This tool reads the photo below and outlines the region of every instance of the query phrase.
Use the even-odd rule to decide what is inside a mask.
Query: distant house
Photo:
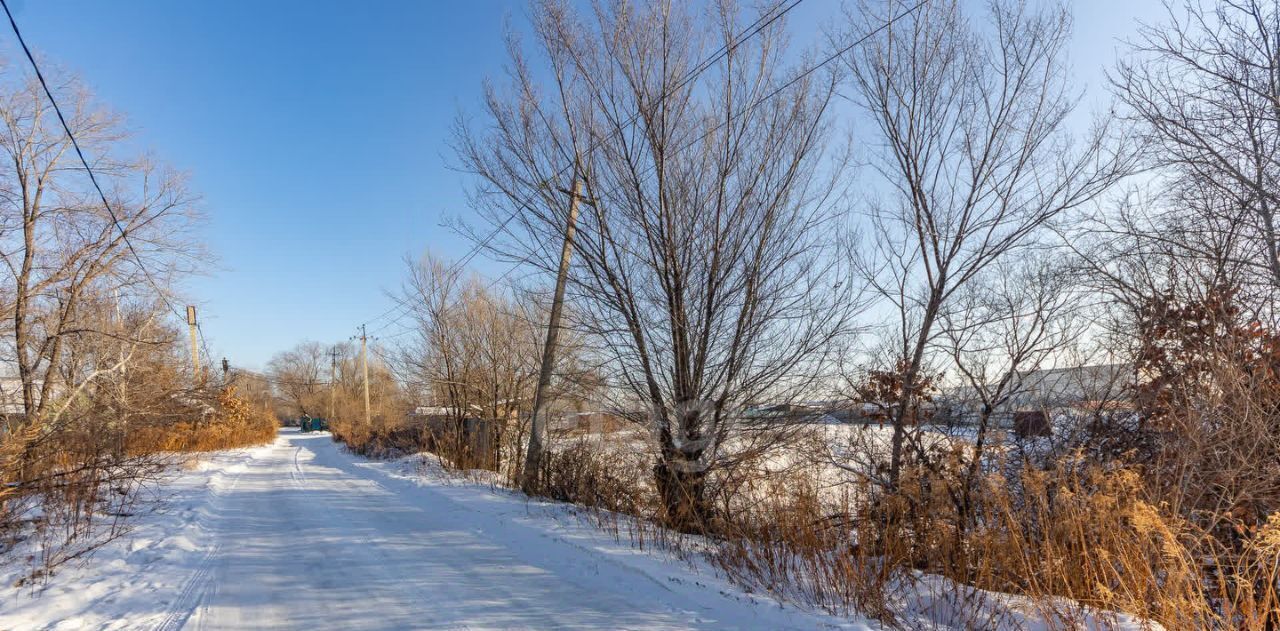
[[[1112,409],[1123,405],[1134,378],[1133,366],[1129,364],[1101,364],[1095,365],[1026,371],[1018,374],[1012,394],[992,414],[991,419],[996,426],[1015,430],[1019,435],[1028,436],[1048,435],[1052,419],[1058,414],[1073,410],[1101,408]],[[977,423],[982,399],[972,387],[958,387],[947,390],[938,400],[943,411],[939,416],[939,422],[958,425]]]
[[[780,404],[764,404],[749,406],[743,409],[738,416],[738,421],[747,425],[764,426],[782,426],[786,425],[820,423],[824,422],[828,423],[835,422],[830,419],[823,419],[824,407],[808,403]]]
[[[1108,402],[1122,400],[1126,397],[1135,375],[1133,365],[1125,363],[1118,363],[1027,371],[1019,375],[1020,386],[1009,403],[1015,408],[1049,410],[1076,407],[1094,402]]]
[[[889,410],[887,406],[871,402],[843,402],[830,404],[824,407],[818,422],[833,424],[883,424],[890,420]]]
[[[561,435],[606,434],[630,428],[636,425],[617,412],[606,410],[574,411],[554,411],[549,412],[547,427],[551,433]]]
[[[783,404],[756,406],[747,409],[742,416],[749,421],[763,421],[773,423],[792,422],[826,424],[885,424],[890,422],[893,405],[876,402],[860,402],[843,400],[806,402],[797,404]],[[931,413],[931,405],[929,410],[926,414]]]
[[[426,420],[432,418],[458,418],[467,415],[459,412],[456,408],[441,406],[417,406],[409,414],[410,420]]]

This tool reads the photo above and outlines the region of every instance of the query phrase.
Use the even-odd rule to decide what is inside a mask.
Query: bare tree
[[[267,370],[277,391],[291,404],[297,414],[320,416],[327,410],[330,375],[330,346],[314,341],[307,341],[297,345],[292,349],[280,352],[268,361]]]
[[[1182,232],[1161,236],[1178,240],[1190,255],[1225,258],[1208,247],[1219,240],[1215,235],[1230,234],[1232,248],[1224,257],[1250,272],[1248,282],[1280,287],[1280,239],[1277,235],[1277,209],[1280,204],[1280,8],[1272,1],[1207,2],[1193,0],[1183,3],[1166,2],[1167,23],[1142,27],[1127,59],[1118,65],[1111,78],[1114,90],[1127,109],[1123,112],[1145,140],[1144,160],[1166,178],[1160,184],[1167,192],[1153,210],[1178,216]]]
[[[5,414],[0,432],[0,508],[1,554],[22,537],[33,515],[39,515],[43,540],[34,574],[81,555],[121,533],[123,521],[141,486],[153,481],[165,463],[155,452],[165,446],[141,443],[142,430],[165,427],[201,414],[205,398],[183,374],[176,332],[164,324],[173,279],[191,270],[201,251],[190,236],[196,210],[182,178],[148,159],[123,157],[119,149],[123,135],[119,118],[102,108],[75,81],[53,86],[70,128],[92,162],[102,193],[93,186],[39,81],[0,67],[0,312],[3,316],[0,358],[17,381],[21,412]]]
[[[407,261],[408,277],[398,298],[411,320],[410,337],[398,344],[391,357],[400,379],[416,392],[442,408],[455,424],[457,437],[462,437],[465,418],[490,419],[504,432],[515,430],[517,448],[523,437],[522,411],[527,411],[537,373],[539,335],[545,330],[537,301],[527,295],[522,301],[509,297],[503,288],[492,289],[475,275],[428,253],[416,260]],[[570,351],[557,360],[557,374],[571,377],[559,386],[575,381],[569,372],[578,353]],[[521,454],[511,454],[518,460]]]
[[[863,2],[850,12],[850,36],[867,36],[866,42],[845,56],[854,98],[869,117],[878,139],[870,158],[884,192],[870,204],[871,229],[859,263],[878,294],[892,308],[901,386],[894,410],[891,459],[886,484],[895,485],[915,420],[907,414],[916,407],[917,383],[936,358],[939,318],[949,310],[959,291],[1009,254],[1044,243],[1045,226],[1064,212],[1094,200],[1126,171],[1124,155],[1108,151],[1107,128],[1097,125],[1079,139],[1068,133],[1067,121],[1079,100],[1068,84],[1064,50],[1072,28],[1069,12],[1059,5],[1036,10],[1029,3],[999,0],[988,4],[985,22],[978,25],[956,0],[933,1],[910,12],[908,3],[895,0],[882,3]],[[890,27],[876,30],[896,16]]]
[[[34,419],[46,411],[58,387],[76,387],[59,381],[60,359],[73,338],[105,334],[85,325],[80,306],[95,293],[157,300],[156,292],[167,292],[170,277],[187,270],[199,252],[188,233],[194,215],[193,202],[180,177],[146,160],[117,159],[111,147],[122,138],[118,117],[95,108],[87,93],[73,82],[61,89],[70,127],[84,149],[96,159],[95,169],[112,208],[104,208],[73,153],[71,144],[37,80],[7,76],[0,95],[0,156],[0,256],[7,274],[4,293],[12,300],[4,309],[11,324],[11,346],[26,415]]]
[[[659,460],[653,472],[670,524],[695,530],[706,524],[705,479],[738,406],[764,399],[783,400],[816,378],[833,339],[844,331],[854,302],[833,261],[828,237],[839,214],[839,180],[845,156],[827,152],[830,131],[825,115],[837,83],[828,74],[787,75],[781,20],[744,41],[736,37],[741,15],[725,2],[710,6],[710,20],[697,20],[691,9],[668,3],[597,3],[584,15],[550,0],[534,6],[535,44],[549,71],[545,92],[518,42],[513,42],[509,92],[490,87],[486,92],[487,128],[459,127],[457,149],[464,167],[478,176],[477,206],[493,224],[503,228],[494,248],[547,272],[555,270],[566,217],[566,191],[580,178],[587,194],[578,224],[567,300],[578,309],[570,326],[593,337],[610,363],[613,379],[650,409],[627,412],[653,429]],[[701,59],[723,52],[695,82],[689,76]]]
[[[413,328],[411,339],[399,345],[395,361],[402,380],[416,393],[429,396],[433,403],[442,403],[459,428],[476,393],[467,379],[475,363],[474,353],[466,347],[462,332],[467,323],[460,315],[465,297],[464,276],[461,270],[428,253],[416,260],[406,260],[408,276],[402,287],[400,300],[412,318]]]
[[[1038,382],[1036,376],[1041,369],[1054,367],[1054,361],[1067,359],[1069,346],[1085,331],[1080,319],[1082,294],[1071,290],[1079,282],[1068,264],[1033,256],[997,262],[959,292],[949,309],[941,314],[939,324],[942,334],[941,347],[945,349],[961,385],[953,399],[973,412],[977,426],[960,479],[953,489],[961,533],[969,526],[978,479],[983,471],[991,434],[1002,420],[1010,420],[1018,411],[1046,414],[1062,402],[1037,400],[1047,394],[1031,392],[1064,385]]]

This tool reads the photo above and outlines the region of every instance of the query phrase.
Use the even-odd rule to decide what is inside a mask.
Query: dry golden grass
[[[203,452],[249,446],[268,442],[274,438],[278,427],[276,419],[237,396],[233,388],[228,388],[219,393],[214,411],[200,420],[180,420],[163,424],[149,425],[135,428],[126,435],[127,453],[135,455],[170,452]]]
[[[1100,464],[1074,452],[1044,467],[993,465],[969,483],[965,450],[940,451],[928,465],[907,465],[898,489],[891,491],[868,482],[833,484],[819,467],[797,466],[779,470],[746,465],[712,476],[709,490],[716,516],[702,537],[685,537],[662,528],[662,510],[643,457],[621,459],[597,438],[562,438],[544,461],[539,477],[540,495],[586,508],[579,513],[616,537],[643,548],[658,547],[681,554],[702,550],[723,573],[744,586],[836,614],[869,616],[895,627],[922,626],[911,599],[945,602],[953,624],[975,628],[1017,628],[1028,615],[1050,628],[1076,629],[1087,619],[1105,628],[1112,612],[1125,613],[1175,629],[1276,629],[1280,604],[1280,514],[1271,514],[1262,527],[1243,530],[1239,545],[1232,549],[1158,499],[1159,488],[1141,467],[1114,462]],[[337,427],[334,432],[357,451],[372,453],[391,448],[420,452],[433,445],[419,432]],[[441,464],[463,470],[457,457],[442,457]]]
[[[953,623],[974,628],[1018,628],[1027,611],[1050,628],[1077,629],[1087,618],[1105,627],[1115,611],[1162,624],[1167,629],[1275,629],[1280,605],[1280,514],[1249,536],[1241,554],[1227,556],[1215,540],[1153,499],[1139,468],[1118,466],[1103,468],[1074,455],[1047,469],[1024,468],[1009,479],[995,473],[979,480],[967,518],[960,516],[956,495],[962,468],[908,468],[901,487],[892,493],[868,484],[851,484],[834,494],[816,469],[797,468],[764,476],[734,488],[751,499],[735,498],[733,511],[719,505],[714,530],[696,541],[711,542],[709,559],[737,583],[840,615],[861,614],[901,628],[922,625],[908,610],[912,597],[946,601]],[[597,451],[574,444],[547,461],[543,495],[591,508],[598,525],[638,544],[687,551],[689,541],[659,533],[657,499],[642,481],[644,471],[623,471]]]
[[[0,563],[17,560],[10,553],[20,545],[29,546],[23,582],[47,577],[56,566],[81,557],[126,532],[139,503],[141,490],[159,483],[168,469],[180,460],[175,455],[259,444],[273,439],[277,426],[275,420],[226,389],[207,408],[179,397],[159,396],[146,414],[127,421],[112,418],[112,408],[74,400],[65,408],[73,412],[59,418],[20,423],[0,435]]]

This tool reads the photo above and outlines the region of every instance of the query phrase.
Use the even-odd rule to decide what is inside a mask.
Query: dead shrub
[[[569,446],[548,451],[543,457],[535,486],[539,495],[555,500],[569,502],[589,508],[610,511],[634,516],[642,513],[641,507],[646,505],[643,486],[638,483],[636,472],[618,468],[615,463],[601,458],[593,444],[584,440],[575,440]]]
[[[160,482],[178,452],[196,452],[258,444],[275,438],[276,422],[236,396],[232,389],[225,389],[208,408],[193,397],[159,397],[145,408],[148,413],[129,420],[100,420],[112,411],[88,399],[68,401],[59,414],[38,421],[10,420],[0,435],[0,562],[20,560],[10,553],[21,547],[28,552],[20,558],[29,565],[19,582],[45,578],[58,566],[82,557],[128,531],[129,519],[141,509],[142,492]]]
[[[125,438],[127,453],[138,455],[168,452],[204,452],[250,446],[269,442],[274,439],[279,424],[274,418],[237,395],[234,387],[227,387],[219,392],[213,406],[191,405],[180,418],[136,425],[129,430]]]
[[[884,622],[894,621],[891,594],[897,567],[881,554],[868,554],[870,548],[858,544],[859,532],[852,521],[854,498],[847,490],[834,502],[822,498],[820,479],[806,471],[759,478],[751,491],[756,500],[745,510],[733,511],[731,519],[721,520],[723,542],[711,557],[714,564],[737,582],[793,602],[816,606],[836,615],[863,614]]]
[[[1167,628],[1214,628],[1271,629],[1275,623],[1277,600],[1276,565],[1279,518],[1274,517],[1247,541],[1245,553],[1226,563],[1213,536],[1154,499],[1141,467],[1114,465],[1107,468],[1078,456],[1061,460],[1049,469],[1023,468],[1013,480],[996,473],[981,478],[971,497],[972,515],[961,515],[954,497],[955,470],[918,467],[906,468],[902,485],[894,492],[880,491],[855,517],[860,546],[875,546],[861,553],[914,570],[947,578],[957,585],[1028,597],[1042,619],[1066,628],[1087,609],[1096,618],[1107,619],[1107,612],[1122,612],[1163,624]]]
[[[358,423],[349,423],[338,421],[331,421],[331,432],[334,440],[342,442],[354,453],[373,458],[395,458],[428,451],[433,447],[430,435],[421,427],[417,427],[406,424],[377,427],[371,427]]]

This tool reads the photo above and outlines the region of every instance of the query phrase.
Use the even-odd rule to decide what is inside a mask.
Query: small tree
[[[456,454],[464,447],[466,418],[481,418],[491,421],[501,434],[513,430],[517,439],[523,438],[522,413],[528,410],[537,368],[541,317],[535,301],[517,301],[482,283],[476,275],[427,253],[417,260],[407,260],[408,275],[399,297],[411,325],[392,353],[392,362],[400,379],[425,402],[444,407],[446,415],[452,420]],[[562,353],[558,363],[562,369],[570,365],[575,353]],[[521,458],[516,440],[513,458]]]
[[[276,390],[290,405],[294,414],[321,417],[327,412],[331,366],[330,347],[319,342],[308,341],[300,343],[293,348],[276,354],[268,361],[267,369]]]

